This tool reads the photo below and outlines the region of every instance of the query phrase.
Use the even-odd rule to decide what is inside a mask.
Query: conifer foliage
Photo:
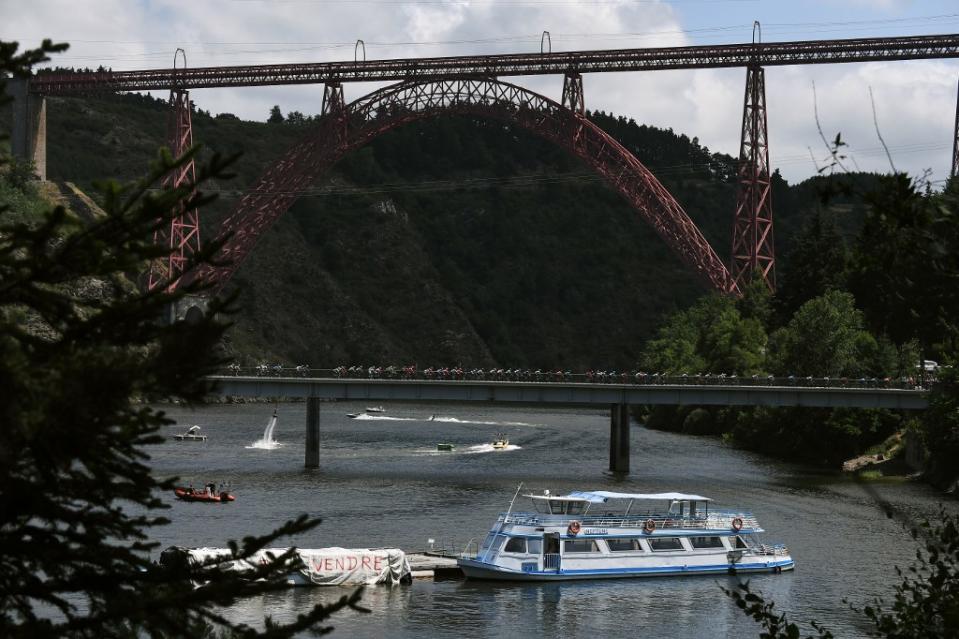
[[[164,524],[162,493],[172,489],[172,481],[152,477],[144,446],[162,441],[157,430],[172,420],[145,402],[153,398],[176,398],[195,403],[212,389],[205,378],[219,362],[214,349],[227,326],[216,318],[229,310],[215,300],[200,320],[170,324],[159,321],[170,304],[200,289],[189,283],[170,293],[163,284],[147,292],[135,284],[136,275],[168,250],[152,244],[153,230],[167,225],[182,205],[190,207],[209,201],[194,188],[211,177],[224,178],[227,163],[217,158],[199,170],[197,182],[174,190],[158,188],[163,175],[192,157],[173,158],[164,150],[146,177],[133,185],[102,184],[103,217],[83,223],[59,206],[33,222],[11,222],[11,211],[0,211],[0,495],[0,636],[7,637],[197,637],[221,630],[236,636],[286,637],[315,627],[336,609],[357,604],[359,591],[329,607],[317,606],[286,626],[267,621],[263,632],[225,619],[219,611],[241,596],[281,589],[282,562],[261,568],[261,581],[241,584],[227,573],[195,591],[181,575],[152,564],[149,528]],[[17,55],[17,43],[0,43],[0,78],[27,74],[31,65],[66,47],[45,41],[40,48]],[[308,531],[320,522],[303,516],[264,536],[230,543],[235,557],[241,559],[283,537]],[[196,261],[207,261],[219,247],[209,243]]]

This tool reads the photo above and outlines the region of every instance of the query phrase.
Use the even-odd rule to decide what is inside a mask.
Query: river
[[[425,550],[428,539],[461,550],[470,539],[482,540],[498,513],[505,511],[520,481],[526,491],[604,489],[623,492],[685,491],[712,497],[718,506],[751,509],[766,530],[765,541],[787,543],[798,565],[793,573],[753,576],[750,582],[796,620],[818,620],[839,636],[865,636],[868,626],[841,601],[862,605],[878,594],[890,600],[897,578],[894,565],[909,565],[916,547],[901,526],[881,513],[872,494],[850,479],[740,451],[714,438],[698,438],[650,430],[634,423],[631,435],[631,475],[620,479],[608,475],[609,415],[596,409],[560,409],[466,404],[387,404],[385,414],[350,420],[345,414],[364,410],[364,405],[342,402],[321,405],[321,468],[304,470],[305,403],[280,404],[274,438],[281,444],[272,450],[248,447],[262,436],[274,408],[264,404],[210,406],[195,411],[176,406],[164,408],[179,424],[163,430],[169,436],[197,423],[210,438],[205,442],[167,442],[147,448],[157,476],[177,476],[198,486],[210,481],[230,481],[238,499],[234,503],[207,505],[170,500],[169,525],[155,529],[151,536],[165,546],[225,546],[228,540],[266,532],[304,512],[324,520],[318,528],[289,542],[302,547],[398,547],[408,550]],[[719,589],[736,583],[735,577],[700,576],[537,584],[417,580],[410,586],[367,588],[362,600],[371,613],[343,611],[332,617],[333,637],[501,637],[532,636],[675,637],[758,636],[758,629]],[[266,614],[285,621],[316,603],[333,601],[349,591],[338,588],[303,588],[239,601],[227,614],[254,625]],[[868,485],[913,520],[935,515],[941,497],[930,487],[915,482],[885,481]],[[499,431],[508,434],[513,450],[493,451],[486,445]],[[437,442],[453,442],[455,452],[436,452]]]

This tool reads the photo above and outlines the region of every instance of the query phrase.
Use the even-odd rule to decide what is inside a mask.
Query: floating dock
[[[455,557],[446,554],[427,552],[408,552],[407,557],[413,578],[431,578],[440,580],[449,579],[464,579],[464,574],[457,564]]]

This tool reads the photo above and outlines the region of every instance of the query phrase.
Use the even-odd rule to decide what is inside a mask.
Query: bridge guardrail
[[[935,379],[926,379],[924,386],[909,378],[898,379],[870,377],[760,376],[738,376],[734,374],[673,374],[665,373],[588,371],[583,373],[519,369],[462,369],[458,368],[418,369],[409,366],[312,368],[307,365],[292,366],[272,365],[244,366],[232,365],[220,372],[224,376],[297,377],[320,379],[366,380],[376,379],[395,380],[452,381],[493,381],[549,383],[623,384],[644,386],[756,386],[822,388],[889,389],[923,391],[935,383]]]

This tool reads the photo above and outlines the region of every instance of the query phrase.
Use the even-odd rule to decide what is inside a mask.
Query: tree
[[[880,350],[875,339],[865,328],[862,314],[855,306],[855,300],[851,294],[840,291],[830,291],[803,304],[786,326],[774,332],[770,337],[770,368],[775,374],[800,376],[831,377],[873,375],[886,374],[885,370],[875,370],[876,355]]]
[[[645,368],[654,371],[692,374],[710,372],[720,373],[757,374],[763,369],[766,340],[765,332],[760,321],[753,318],[744,319],[736,308],[736,302],[729,297],[717,294],[710,294],[702,298],[691,308],[674,314],[658,332],[656,338],[647,343],[641,358],[641,365]]]
[[[278,124],[284,122],[284,117],[278,105],[274,105],[270,110],[270,113],[267,122],[273,124]]]
[[[855,607],[851,609],[864,615],[875,626],[875,636],[896,639],[955,638],[959,633],[959,516],[948,514],[941,509],[936,523],[924,522],[917,527],[908,525],[905,517],[886,506],[888,516],[898,518],[918,544],[915,563],[905,571],[897,566],[896,571],[902,581],[896,587],[894,601],[890,607],[878,598],[860,610]],[[746,615],[751,617],[765,630],[760,636],[766,639],[800,639],[801,631],[797,624],[789,621],[785,614],[775,614],[773,602],[766,602],[760,593],[752,592],[748,581],[738,585],[735,589],[721,588]],[[832,632],[815,622],[811,622],[818,639],[832,639]]]
[[[166,227],[179,211],[210,202],[195,189],[207,178],[228,177],[218,156],[198,171],[198,182],[175,189],[157,188],[164,175],[194,158],[196,148],[176,160],[164,150],[146,178],[125,188],[109,181],[102,186],[104,217],[83,223],[59,206],[38,219],[8,224],[8,211],[0,211],[0,420],[0,627],[3,637],[57,637],[206,636],[213,625],[244,636],[258,636],[252,628],[226,620],[219,611],[242,595],[282,589],[283,561],[261,568],[258,582],[242,583],[227,574],[215,577],[207,587],[193,591],[182,572],[162,570],[150,562],[149,528],[168,522],[157,513],[165,507],[158,494],[171,491],[173,479],[159,481],[151,475],[144,446],[159,442],[158,428],[171,422],[161,411],[137,400],[176,397],[195,404],[213,389],[205,377],[220,363],[214,350],[226,327],[216,315],[230,310],[217,299],[198,321],[164,324],[159,319],[168,305],[203,289],[187,282],[170,292],[169,281],[144,292],[128,279],[170,251],[151,242],[154,230]],[[307,531],[320,523],[303,515],[267,535],[231,543],[232,558],[244,558],[282,537]],[[66,47],[45,41],[40,49],[16,56],[17,44],[0,43],[0,79],[8,73],[22,75],[46,54]],[[314,627],[334,610],[357,604],[358,592],[327,608],[316,606],[288,625],[267,624],[270,637],[284,637]],[[221,245],[210,243],[192,266],[208,261]]]
[[[307,123],[307,119],[305,115],[298,111],[292,111],[287,114],[286,123],[292,125],[297,126],[301,126]],[[271,116],[271,122],[272,120],[272,114]]]
[[[739,312],[741,317],[746,320],[752,319],[758,321],[761,326],[768,329],[770,320],[772,316],[773,295],[762,277],[757,274],[746,282],[742,290],[742,297],[736,301],[736,308]]]
[[[921,192],[920,186],[903,174],[885,177],[876,191],[869,196],[870,207],[856,250],[850,285],[874,332],[888,335],[899,346],[916,337],[925,351],[942,339],[955,341],[959,319],[959,291],[955,281],[959,275],[959,184],[952,180],[942,194],[928,195]]]
[[[957,474],[956,461],[959,457],[959,375],[953,366],[942,370],[930,394],[930,404],[928,410],[923,413],[921,417],[926,448],[931,452],[929,472],[930,478],[939,483],[948,484],[954,480]]]
[[[776,303],[779,315],[784,318],[789,318],[806,302],[825,293],[829,290],[845,288],[849,258],[849,252],[832,214],[824,212],[817,207],[812,217],[804,224],[784,262],[785,266],[782,270],[776,295]]]

